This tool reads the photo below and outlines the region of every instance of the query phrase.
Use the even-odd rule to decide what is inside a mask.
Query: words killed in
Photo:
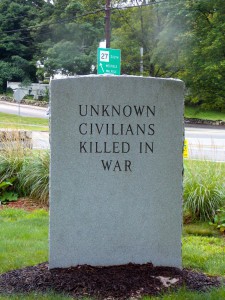
[[[126,142],[80,142],[80,153],[94,153],[98,154],[102,153],[106,154],[115,153],[119,153],[126,154],[130,152],[131,148],[130,143]],[[146,143],[148,142],[140,142],[139,145],[138,152],[141,153],[153,153],[153,150],[154,142]]]

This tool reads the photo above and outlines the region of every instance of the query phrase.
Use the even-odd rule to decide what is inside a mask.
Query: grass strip
[[[14,129],[38,131],[48,131],[49,129],[49,123],[48,119],[38,118],[28,117],[24,117],[12,114],[0,113],[0,128],[9,129]]]
[[[225,265],[224,254],[225,240],[220,237],[210,237],[196,236],[191,235],[187,236],[184,236],[182,240],[183,262],[183,266],[187,268],[191,268],[211,275],[221,276],[225,276]]]
[[[183,236],[192,235],[196,236],[220,237],[221,235],[220,231],[218,230],[213,226],[209,225],[209,222],[197,222],[195,223],[185,224],[183,227]]]
[[[176,292],[169,294],[156,297],[148,297],[148,296],[141,298],[144,300],[207,300],[224,300],[225,298],[225,288],[223,287],[224,288],[214,289],[213,289],[208,292],[194,292],[188,291],[185,289],[181,289]]]
[[[225,113],[223,112],[212,111],[204,110],[199,108],[193,107],[185,106],[185,111],[184,116],[187,118],[195,118],[199,119],[216,121],[220,120],[225,121]]]

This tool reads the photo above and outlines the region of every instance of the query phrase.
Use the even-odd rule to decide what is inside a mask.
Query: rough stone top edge
[[[179,82],[184,84],[184,82],[182,80],[174,78],[169,78],[151,77],[145,77],[133,75],[119,75],[121,76],[113,75],[107,75],[109,74],[102,75],[92,74],[90,75],[83,75],[69,76],[66,78],[57,79],[53,79],[52,78],[51,83],[56,82],[54,83],[61,81],[78,79],[93,78],[114,78],[136,78],[141,80],[145,80],[149,79],[163,81],[168,81]]]

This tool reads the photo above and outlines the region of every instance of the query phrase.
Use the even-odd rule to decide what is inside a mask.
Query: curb
[[[225,127],[225,121],[219,120],[215,121],[209,120],[196,119],[192,118],[188,119],[189,118],[184,118],[184,123],[186,127],[196,127],[213,128],[219,128],[224,129]]]
[[[46,111],[47,109],[47,107],[35,106],[27,104],[20,104],[20,108],[21,107],[27,108],[29,107],[33,109],[41,110]],[[13,106],[18,106],[19,104],[19,103],[12,102],[8,101],[4,101],[0,100],[0,104],[3,103],[1,104],[5,104]]]

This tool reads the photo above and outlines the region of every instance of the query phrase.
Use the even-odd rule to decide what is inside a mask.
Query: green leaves
[[[12,186],[12,183],[9,181],[4,181],[6,182],[1,182],[0,185],[0,189],[2,189],[2,190],[8,187],[8,186]]]
[[[6,204],[8,202],[13,201],[17,201],[18,197],[18,194],[17,194],[12,191],[8,191],[7,188],[13,186],[13,183],[16,179],[16,177],[13,177],[9,179],[0,183],[0,203],[2,204]]]
[[[18,200],[18,194],[17,194],[13,192],[4,192],[0,197],[0,202],[3,204],[5,204],[9,202],[16,201]]]
[[[219,228],[220,232],[225,233],[225,207],[222,208],[217,210],[213,222],[211,222],[208,224],[215,226],[218,230]]]

